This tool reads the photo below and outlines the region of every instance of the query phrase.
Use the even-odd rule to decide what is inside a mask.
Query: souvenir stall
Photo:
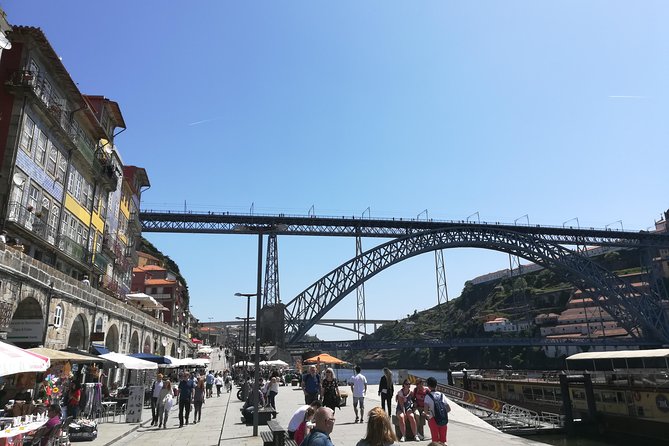
[[[38,429],[46,423],[47,419],[44,411],[39,411],[33,404],[33,395],[35,384],[35,372],[44,372],[50,365],[49,358],[30,352],[0,341],[0,399],[2,411],[0,418],[0,446],[10,445],[21,446],[25,435]]]
[[[51,367],[47,370],[38,390],[38,396],[44,401],[46,406],[51,403],[59,403],[63,409],[63,419],[69,416],[73,417],[70,427],[70,440],[92,440],[98,437],[97,423],[107,416],[105,408],[102,402],[102,387],[101,380],[103,376],[102,365],[115,363],[99,357],[72,351],[61,351],[44,348],[34,348],[29,351],[51,358]],[[74,406],[70,405],[75,387],[78,388],[79,402]]]

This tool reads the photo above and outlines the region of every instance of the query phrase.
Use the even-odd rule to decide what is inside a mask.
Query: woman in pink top
[[[312,419],[315,414],[315,410],[311,405],[306,411],[304,419],[300,424],[294,434],[294,439],[297,445],[300,445],[304,439],[310,432],[310,428],[307,424],[311,424]]]

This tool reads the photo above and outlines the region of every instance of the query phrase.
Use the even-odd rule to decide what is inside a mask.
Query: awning
[[[139,308],[143,310],[150,310],[167,311],[168,309],[158,302],[157,302],[155,298],[147,294],[143,293],[135,293],[131,294],[127,294],[126,297],[130,302]]]
[[[254,363],[250,362],[240,361],[234,364],[233,363],[233,367],[244,367],[248,365],[248,367],[254,367]]]
[[[202,344],[203,342],[203,341],[197,338],[192,338],[191,341],[192,343],[197,344]]]
[[[81,350],[71,347],[65,348],[60,351],[75,353],[79,355],[84,356],[90,359],[90,362],[98,362],[103,364],[107,366],[116,366],[119,364],[114,361],[100,357],[99,355],[93,354],[86,351]]]
[[[50,366],[50,359],[42,355],[34,353],[0,341],[0,376],[12,375],[12,374],[28,372],[41,372],[47,370]]]
[[[566,358],[568,360],[584,360],[607,359],[622,359],[645,358],[669,358],[669,349],[651,349],[649,350],[626,350],[610,351],[586,352],[574,354]]]
[[[161,365],[161,368],[177,368],[182,366],[182,359],[176,358],[167,355],[163,356],[171,362],[168,364]]]
[[[153,362],[157,364],[170,364],[173,362],[165,356],[162,356],[145,353],[136,353],[132,354],[127,355],[129,356],[147,361]]]
[[[91,344],[91,349],[94,354],[101,355],[105,354],[110,353],[110,350],[103,345],[99,344]]]
[[[206,367],[210,364],[210,360],[206,358],[199,358],[195,359],[191,358],[185,358],[180,360],[180,366],[191,367]]]
[[[204,346],[198,350],[197,351],[196,353],[209,354],[210,354],[213,352],[213,348],[209,346]]]
[[[120,364],[125,368],[131,370],[156,370],[158,367],[156,363],[147,361],[129,356],[121,354],[115,352],[111,352],[106,354],[100,355],[100,357],[114,361]]]
[[[98,362],[102,363],[104,360],[97,357],[84,356],[74,352],[63,351],[55,350],[47,348],[33,348],[27,350],[46,357],[47,357],[52,361],[71,361],[77,363],[87,363]]]

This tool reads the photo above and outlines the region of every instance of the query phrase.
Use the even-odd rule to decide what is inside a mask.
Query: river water
[[[620,446],[634,444],[634,446],[641,446],[652,445],[652,443],[646,443],[637,439],[633,440],[626,438],[618,437],[607,439],[576,437],[567,437],[563,435],[538,435],[530,437],[533,440],[556,446]],[[411,369],[407,372],[418,377],[426,378],[431,376],[436,378],[439,383],[443,384],[447,383],[447,373],[444,371],[440,371],[420,369]],[[369,384],[378,384],[382,375],[382,369],[363,369],[361,373],[365,376]],[[344,368],[334,369],[339,381],[347,380],[355,374],[353,369]],[[397,384],[398,376],[398,370],[393,370],[395,381]]]

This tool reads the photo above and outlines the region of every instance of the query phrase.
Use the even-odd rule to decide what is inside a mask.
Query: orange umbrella
[[[307,359],[303,362],[310,363],[314,363],[335,364],[346,364],[347,362],[337,358],[327,353],[323,353],[318,355]]]

